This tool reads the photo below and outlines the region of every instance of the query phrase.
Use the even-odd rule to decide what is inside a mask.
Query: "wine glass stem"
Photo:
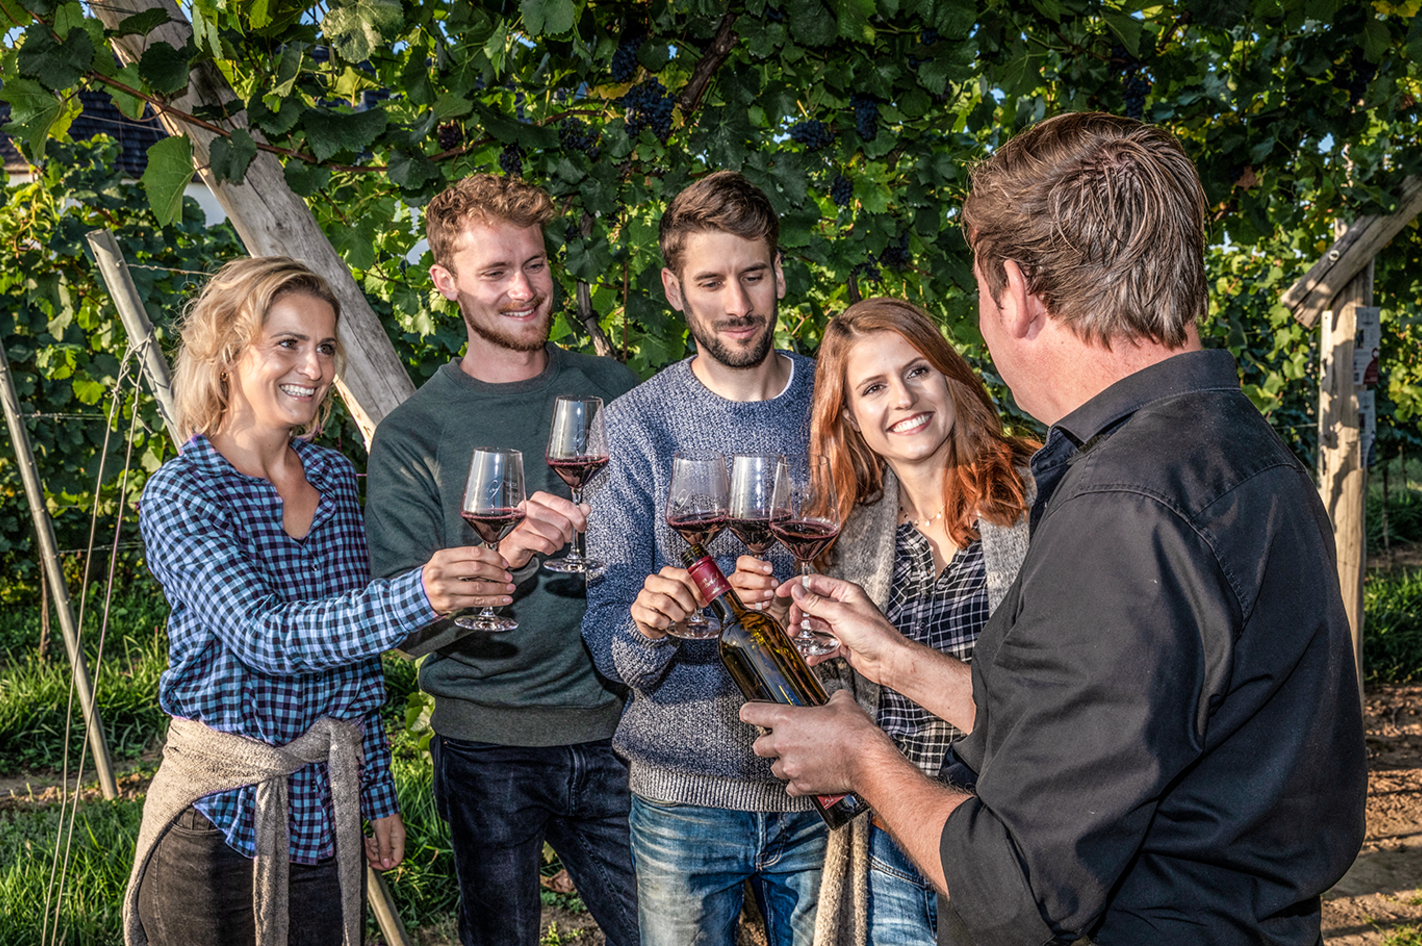
[[[575,530],[572,551],[567,557],[567,561],[580,562],[585,560],[586,546],[586,526],[583,530]],[[571,489],[573,505],[582,505],[582,488]]]
[[[809,578],[811,574],[810,562],[806,561],[800,563],[802,568],[801,579],[801,584],[804,589],[809,590]],[[810,637],[810,624],[808,616],[802,618],[800,626],[801,630],[801,636],[806,637]]]

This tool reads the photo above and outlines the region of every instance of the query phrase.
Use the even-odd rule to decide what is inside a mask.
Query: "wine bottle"
[[[828,697],[819,681],[791,642],[780,622],[768,614],[749,609],[739,599],[714,561],[702,546],[694,544],[682,553],[683,562],[720,622],[719,650],[722,661],[747,700],[806,706],[823,705]],[[870,808],[858,794],[811,796],[815,808],[831,829],[837,829]]]

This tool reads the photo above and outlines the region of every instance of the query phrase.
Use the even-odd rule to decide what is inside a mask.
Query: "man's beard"
[[[514,351],[525,352],[537,351],[543,348],[547,342],[551,332],[552,312],[551,305],[544,313],[540,331],[517,334],[504,331],[498,324],[486,325],[469,316],[461,299],[459,303],[462,315],[467,326],[473,333],[491,344]],[[541,307],[546,300],[539,299],[534,304],[535,309]]]
[[[768,317],[754,313],[742,318],[713,321],[709,331],[704,331],[699,317],[692,316],[687,319],[689,329],[697,345],[698,352],[703,352],[722,365],[732,368],[749,368],[757,366],[764,361],[772,349],[774,332],[778,311],[778,300],[772,300],[772,311]],[[716,330],[743,328],[752,325],[764,326],[764,332],[750,349],[734,349],[726,345],[716,334]],[[685,289],[681,295],[686,298]]]

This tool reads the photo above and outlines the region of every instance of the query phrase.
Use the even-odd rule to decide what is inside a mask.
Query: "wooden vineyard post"
[[[114,800],[118,793],[111,760],[67,588],[63,575],[53,531],[27,431],[20,413],[18,399],[4,347],[0,342],[0,398],[35,526],[46,580],[55,602],[55,609],[70,662],[75,689],[87,727],[98,779],[105,798]]]
[[[1357,327],[1357,306],[1371,304],[1373,267],[1370,262],[1334,299],[1332,309],[1323,312],[1320,348],[1320,392],[1318,418],[1318,478],[1321,497],[1333,523],[1340,588],[1352,635],[1360,696],[1362,692],[1363,579],[1365,564],[1365,521],[1366,472],[1361,451],[1357,389],[1354,384],[1354,343]]]

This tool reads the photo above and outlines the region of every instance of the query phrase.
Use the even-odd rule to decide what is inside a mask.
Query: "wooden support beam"
[[[251,256],[284,255],[300,259],[329,282],[342,308],[341,335],[347,358],[337,386],[368,444],[378,422],[415,390],[380,322],[340,256],[334,251],[305,202],[287,186],[281,163],[269,152],[258,151],[242,182],[218,181],[209,169],[210,144],[217,135],[208,129],[188,124],[160,109],[159,118],[170,135],[185,134],[192,142],[195,169],[223,207]],[[192,26],[173,0],[92,0],[90,7],[106,27],[114,28],[126,17],[154,8],[165,10],[171,20],[145,35],[115,36],[110,42],[124,63],[137,62],[149,45],[161,41],[181,50],[193,36]],[[174,108],[189,115],[205,107],[224,106],[239,110],[234,93],[210,60],[193,67],[187,92],[170,100]],[[245,113],[239,112],[222,124],[231,128],[247,128]],[[260,132],[249,129],[260,142]]]
[[[1397,233],[1422,211],[1422,176],[1411,176],[1406,179],[1399,197],[1399,209],[1394,213],[1385,217],[1367,216],[1357,218],[1308,272],[1284,293],[1281,303],[1292,311],[1296,320],[1306,327],[1313,328],[1323,310],[1337,307],[1333,300],[1342,292],[1345,286],[1371,264],[1375,255],[1393,239]]]
[[[1361,452],[1357,391],[1353,383],[1354,342],[1356,334],[1356,308],[1372,304],[1373,268],[1371,261],[1347,284],[1324,313],[1320,350],[1320,374],[1318,476],[1320,493],[1334,528],[1339,585],[1352,634],[1360,695],[1362,691],[1363,580],[1365,565],[1365,515],[1366,473]]]
[[[69,657],[75,690],[86,725],[99,783],[106,799],[117,798],[117,788],[110,755],[60,560],[52,526],[26,427],[20,413],[17,395],[4,346],[0,342],[0,399],[35,527],[43,570],[49,589],[53,596],[65,646]]]

